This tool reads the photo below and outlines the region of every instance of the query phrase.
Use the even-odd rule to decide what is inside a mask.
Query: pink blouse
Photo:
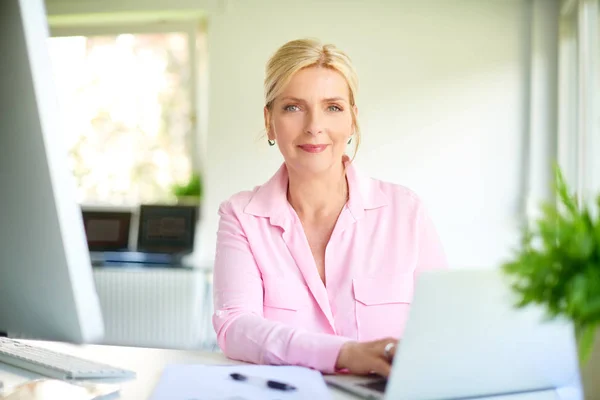
[[[281,364],[306,366],[325,372],[333,372],[340,348],[347,340],[368,341],[390,336],[401,338],[409,314],[416,274],[425,269],[446,267],[447,263],[438,235],[422,203],[414,193],[402,186],[377,180],[361,175],[352,164],[347,163],[349,200],[339,216],[325,252],[326,287],[322,282],[300,220],[287,200],[288,175],[285,163],[268,182],[252,190],[239,193],[221,204],[214,273],[214,306],[213,323],[220,348],[229,358],[260,364]]]

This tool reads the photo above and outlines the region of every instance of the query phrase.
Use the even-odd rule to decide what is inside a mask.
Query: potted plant
[[[199,205],[202,198],[203,192],[203,186],[201,176],[199,173],[193,173],[189,180],[183,184],[179,184],[173,185],[172,190],[173,195],[176,197],[178,204],[193,205]]]
[[[566,317],[573,323],[578,350],[582,380],[582,387],[586,400],[600,400],[600,194],[592,205],[580,202],[576,194],[572,194],[559,167],[555,167],[554,191],[557,201],[544,203],[541,208],[541,216],[530,227],[527,223],[523,230],[522,241],[511,260],[502,265],[503,271],[514,279],[512,288],[517,294],[518,302],[516,307],[524,307],[530,304],[540,304],[546,309],[550,317]]]

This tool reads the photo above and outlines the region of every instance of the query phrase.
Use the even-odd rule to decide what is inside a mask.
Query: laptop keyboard
[[[384,393],[386,388],[387,383],[387,379],[383,378],[381,379],[380,379],[365,383],[359,385],[381,393]]]

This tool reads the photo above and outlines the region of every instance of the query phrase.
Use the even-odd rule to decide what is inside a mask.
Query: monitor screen
[[[88,247],[90,251],[113,251],[128,250],[129,246],[129,237],[132,214],[131,212],[93,211],[86,211],[82,211],[84,224]]]
[[[194,206],[174,205],[142,205],[140,208],[140,215],[137,247],[139,251],[166,253],[187,253],[193,251],[196,220],[198,207]]]
[[[0,212],[0,330],[10,336],[84,343],[102,341],[104,334],[104,324],[84,232],[80,208],[76,200],[76,185],[68,163],[68,147],[65,140],[64,117],[69,113],[59,108],[47,45],[49,35],[46,14],[43,0],[1,0],[0,5],[2,20],[0,28],[0,100],[0,189],[2,198]]]

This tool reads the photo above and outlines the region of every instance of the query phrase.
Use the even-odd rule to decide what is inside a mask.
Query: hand
[[[389,376],[391,365],[397,344],[399,340],[392,338],[386,338],[369,342],[347,342],[341,347],[336,364],[336,369],[347,369],[350,373],[358,375],[364,375],[372,373],[376,373],[385,377]],[[385,355],[385,346],[390,343],[395,343],[389,353],[389,360]]]

